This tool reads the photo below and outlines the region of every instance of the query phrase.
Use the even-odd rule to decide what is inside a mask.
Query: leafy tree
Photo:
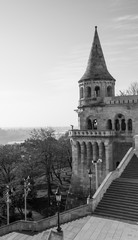
[[[62,146],[64,157],[64,166],[67,162],[69,165],[69,166],[71,169],[72,171],[72,153],[70,141],[68,132],[66,132],[65,135],[61,136],[58,141],[60,142],[58,143]]]
[[[23,178],[25,178],[25,175],[23,171],[20,171],[20,164],[22,160],[21,157],[21,149],[20,145],[14,145],[8,145],[0,146],[0,188],[1,196],[0,194],[1,199],[0,202],[1,208],[5,208],[6,206],[6,187],[8,184],[11,193],[10,196],[11,201],[10,206],[10,215],[14,216],[15,210],[16,209],[18,210],[22,217],[23,213],[22,209],[24,208],[24,200],[23,196],[24,192],[24,187],[22,183]],[[34,197],[34,189],[35,188],[31,187],[30,197]],[[11,189],[15,189],[12,192]]]
[[[37,170],[40,174],[41,171],[41,177],[43,174],[46,178],[47,185],[48,203],[50,206],[50,195],[52,194],[51,181],[52,174],[54,167],[56,164],[59,154],[59,149],[58,142],[55,138],[54,135],[54,131],[53,129],[45,128],[41,129],[34,129],[34,130],[31,134],[30,138],[26,141],[26,143],[32,151],[31,154],[33,154],[33,158],[35,157],[36,166],[38,166]]]
[[[20,156],[20,154],[19,149],[17,145],[5,145],[0,147],[0,185],[2,186],[7,184],[11,184],[15,179],[17,168],[17,163]]]

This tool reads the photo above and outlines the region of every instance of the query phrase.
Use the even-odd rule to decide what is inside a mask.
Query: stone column
[[[102,143],[97,144],[99,145],[99,158],[103,160],[103,148]]]
[[[89,141],[87,144],[87,168],[89,169],[91,166],[93,157],[92,154],[92,145]]]
[[[106,165],[106,175],[111,171],[113,170],[113,158],[112,147],[112,143],[106,143],[105,146],[105,151]]]
[[[138,135],[136,135],[134,136],[135,146],[135,153],[137,156],[138,158]]]
[[[86,159],[86,146],[84,142],[82,142],[81,145],[81,163],[85,163]]]
[[[78,153],[79,153],[79,146],[76,141],[71,140],[72,150],[72,169],[74,174],[77,175],[78,175],[78,173],[80,162],[80,158],[79,160],[80,157]]]
[[[95,142],[93,145],[93,159],[94,161],[98,159],[97,147],[97,143]]]

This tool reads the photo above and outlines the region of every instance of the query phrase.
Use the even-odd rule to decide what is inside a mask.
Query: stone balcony
[[[123,131],[107,130],[100,130],[102,131],[94,130],[84,130],[72,129],[74,130],[70,130],[69,133],[69,137],[89,137],[87,136],[92,137],[92,136],[95,137],[107,137],[120,136],[129,137],[133,137],[133,132],[131,131]]]
[[[81,130],[73,129],[75,130],[70,130],[69,132],[69,136],[72,137],[76,137],[74,136],[78,137],[87,136],[102,137],[107,137],[116,136],[116,132],[114,131],[104,131],[88,130]]]

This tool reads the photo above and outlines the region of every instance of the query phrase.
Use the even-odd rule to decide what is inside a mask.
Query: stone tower
[[[102,181],[106,175],[106,174],[115,169],[127,151],[132,145],[136,127],[138,124],[138,95],[128,96],[115,96],[115,80],[108,71],[97,31],[97,26],[95,30],[93,42],[88,61],[85,73],[79,81],[79,90],[80,94],[78,108],[78,129],[72,129],[69,133],[71,141],[72,147],[73,168],[71,190],[73,192],[78,192],[87,195],[89,186],[88,169],[93,168],[92,164],[92,160],[103,159],[98,169],[100,182]]]

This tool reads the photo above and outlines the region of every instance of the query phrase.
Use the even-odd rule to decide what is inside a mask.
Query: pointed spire
[[[94,38],[92,46],[90,53],[86,70],[84,74],[80,80],[80,81],[85,80],[91,79],[92,80],[115,80],[110,74],[107,69],[107,68],[103,53],[99,38],[97,30],[97,26],[95,26],[95,31]]]

